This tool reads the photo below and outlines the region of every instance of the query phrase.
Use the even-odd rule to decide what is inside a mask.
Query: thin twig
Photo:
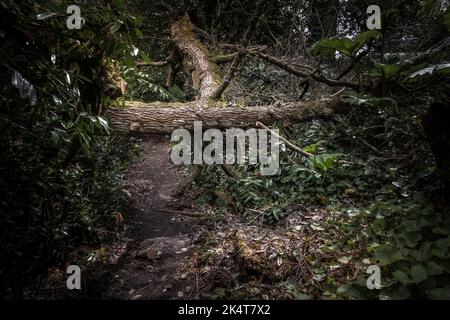
[[[192,217],[201,217],[205,215],[201,213],[190,212],[184,211],[173,210],[157,208],[155,210],[168,213],[177,214]]]
[[[309,158],[315,157],[314,156],[314,155],[305,151],[299,147],[295,145],[291,142],[285,138],[276,133],[260,122],[256,122],[256,127],[257,127],[265,129],[270,132],[273,136],[277,137],[281,140],[285,142],[288,147],[292,150],[297,152]]]

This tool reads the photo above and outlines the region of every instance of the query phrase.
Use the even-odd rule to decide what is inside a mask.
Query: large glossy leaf
[[[37,20],[45,20],[53,16],[57,15],[57,13],[52,12],[50,13],[42,13],[37,15]]]
[[[377,77],[386,79],[390,79],[397,75],[397,74],[400,70],[400,65],[377,63],[374,69],[370,71],[369,75],[373,77]]]
[[[429,65],[419,70],[415,71],[406,77],[407,80],[416,78],[420,78],[422,77],[431,75],[435,73],[446,73],[450,72],[450,63],[441,63],[443,64]]]
[[[353,39],[347,38],[342,38],[334,37],[326,39],[321,40],[314,45],[310,52],[314,56],[322,55],[325,56],[334,56],[336,53],[336,51],[343,55],[351,57],[356,55],[364,46],[364,45],[373,40],[377,39],[381,34],[378,30],[371,30],[362,33]]]

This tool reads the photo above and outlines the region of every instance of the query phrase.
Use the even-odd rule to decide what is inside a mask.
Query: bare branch
[[[229,68],[220,85],[216,89],[213,93],[210,98],[214,100],[219,100],[233,78],[242,60],[246,53],[246,48],[256,27],[260,17],[267,2],[267,0],[260,0],[257,6],[257,9],[240,44],[239,49],[232,62]]]
[[[299,153],[304,156],[309,158],[313,158],[315,156],[314,155],[305,151],[299,147],[295,145],[291,142],[285,138],[276,133],[260,122],[256,122],[256,127],[258,128],[262,128],[268,131],[274,136],[285,142],[288,147],[292,150]]]
[[[297,76],[302,77],[306,79],[312,79],[318,82],[326,84],[330,86],[339,87],[346,87],[351,88],[356,90],[360,87],[357,84],[341,81],[326,78],[317,74],[317,71],[312,71],[311,72],[312,68],[308,66],[302,66],[306,69],[311,70],[308,72],[302,71],[272,56],[263,53],[257,52],[256,55],[266,61],[275,65],[288,72]]]
[[[164,60],[162,61],[158,61],[152,62],[154,61],[148,62],[144,62],[140,61],[136,62],[136,66],[141,67],[151,66],[154,67],[163,67],[168,65],[169,63],[169,61],[168,60]]]

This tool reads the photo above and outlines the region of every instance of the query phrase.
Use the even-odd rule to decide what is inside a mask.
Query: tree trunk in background
[[[450,143],[449,139],[450,137],[450,128],[449,124],[450,120],[450,106],[440,103],[433,103],[430,107],[427,113],[423,118],[422,121],[424,132],[429,142],[431,149],[436,161],[436,165],[438,172],[442,178],[446,194],[450,196]]]
[[[188,16],[184,16],[173,23],[170,29],[172,40],[183,56],[185,65],[185,69],[191,73],[194,88],[200,92],[196,99],[202,99],[210,97],[216,88],[220,84],[221,76],[217,73],[218,68],[210,59],[208,50],[200,41],[194,32],[193,28]]]

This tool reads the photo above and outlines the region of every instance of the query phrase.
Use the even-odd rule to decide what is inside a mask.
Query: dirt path
[[[169,138],[165,136],[148,136],[143,139],[139,159],[131,163],[125,175],[126,185],[131,197],[130,214],[125,219],[128,226],[127,237],[125,241],[127,249],[114,267],[109,281],[102,295],[102,299],[179,299],[192,297],[195,287],[195,279],[190,278],[186,262],[192,252],[192,243],[195,234],[197,218],[176,214],[171,210],[189,210],[177,194],[180,185],[186,182],[187,175],[182,167],[173,165],[170,159],[169,146]]]

